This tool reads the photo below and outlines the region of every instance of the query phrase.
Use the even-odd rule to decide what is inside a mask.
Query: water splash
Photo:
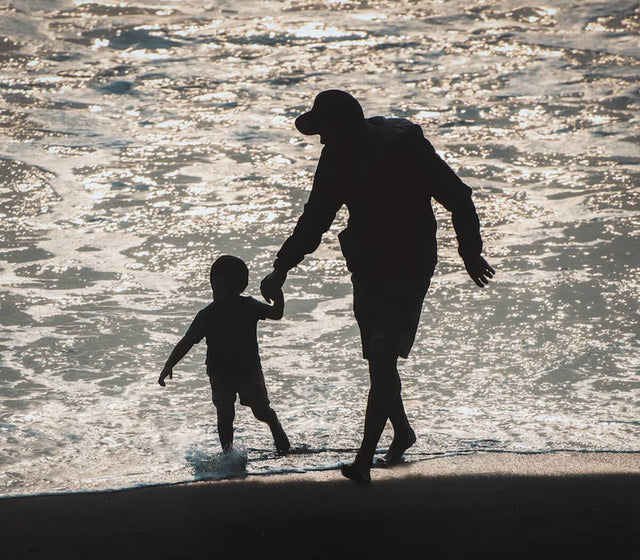
[[[185,458],[187,463],[193,471],[194,480],[228,479],[231,478],[243,478],[247,476],[247,450],[241,447],[239,448],[234,448],[226,452],[215,453],[197,448],[193,448],[188,451]]]

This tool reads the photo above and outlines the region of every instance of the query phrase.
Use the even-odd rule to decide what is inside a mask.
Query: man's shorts
[[[377,353],[392,353],[407,359],[414,342],[420,318],[423,302],[429,286],[429,278],[419,283],[411,283],[400,281],[385,282],[359,279],[353,275],[352,280],[354,292],[354,311],[361,335],[364,359],[369,359]]]
[[[268,396],[263,373],[260,371],[249,374],[227,375],[214,374],[209,376],[212,392],[212,396],[213,404],[217,407],[227,405],[233,405],[236,399],[236,395],[239,395],[241,405],[257,408],[269,407],[270,402]]]

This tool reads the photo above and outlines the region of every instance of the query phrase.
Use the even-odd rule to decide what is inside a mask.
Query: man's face
[[[320,140],[321,144],[325,145],[330,144],[332,145],[337,144],[343,141],[343,136],[341,133],[341,131],[335,128],[328,128],[320,133]]]
[[[321,144],[326,145],[346,144],[349,140],[352,134],[352,132],[347,124],[343,122],[338,121],[336,122],[327,122],[323,127],[320,133],[320,140]]]
[[[342,122],[335,123],[327,124],[320,133],[320,142],[324,145],[338,146],[342,149],[347,149],[362,140],[362,136],[363,128]]]

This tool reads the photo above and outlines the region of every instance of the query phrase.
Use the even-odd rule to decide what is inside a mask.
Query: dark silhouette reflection
[[[236,257],[225,255],[217,259],[211,267],[210,278],[214,301],[198,313],[185,334],[172,351],[158,379],[158,383],[164,387],[166,378],[172,379],[174,366],[189,352],[193,345],[206,338],[207,346],[207,373],[210,379],[213,402],[216,408],[218,433],[223,451],[231,451],[233,444],[233,428],[236,395],[240,396],[240,403],[251,408],[255,417],[270,427],[278,453],[289,452],[290,443],[269,401],[259,356],[257,337],[257,321],[263,319],[279,320],[283,317],[284,301],[281,289],[271,291],[273,305],[268,305],[248,296],[240,296],[248,284],[248,269],[244,262]]]
[[[432,197],[451,212],[459,246],[459,253],[472,280],[482,288],[495,273],[483,257],[478,217],[471,197],[471,191],[437,154],[419,126],[405,119],[377,117],[365,118],[359,102],[345,91],[327,90],[317,96],[311,110],[298,117],[295,125],[305,135],[319,134],[324,147],[316,170],[312,191],[294,230],[277,254],[273,272],[263,279],[260,290],[267,301],[276,300],[290,270],[316,249],[341,206],[346,203],[349,213],[348,227],[339,234],[341,248],[352,276],[355,315],[361,334],[364,358],[368,360],[371,384],[365,418],[364,438],[354,462],[341,468],[344,475],[361,483],[369,482],[374,452],[388,418],[392,424],[395,435],[384,462],[389,465],[401,462],[403,452],[417,441],[404,410],[397,366],[398,357],[407,358],[415,338],[422,305],[436,264],[436,223],[431,204]]]

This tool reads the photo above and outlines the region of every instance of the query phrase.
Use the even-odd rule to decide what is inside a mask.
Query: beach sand
[[[361,558],[608,558],[636,557],[640,548],[640,453],[571,453],[559,452],[547,454],[482,453],[409,463],[390,469],[374,469],[372,486],[362,487],[342,478],[338,471],[252,477],[234,480],[136,488],[110,492],[8,498],[0,499],[1,554],[2,558],[294,558],[306,559]]]

